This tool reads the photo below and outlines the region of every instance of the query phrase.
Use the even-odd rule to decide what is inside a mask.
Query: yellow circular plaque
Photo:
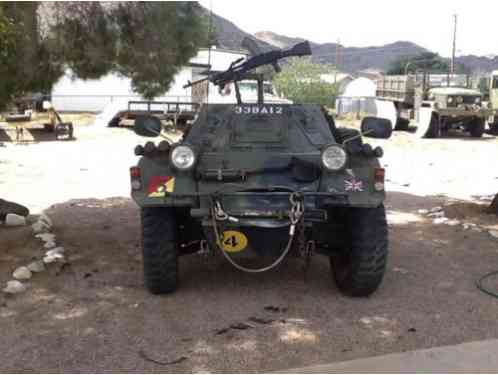
[[[247,237],[241,232],[231,230],[227,231],[224,231],[222,235],[221,242],[221,247],[224,251],[233,253],[243,251],[247,247],[248,241]]]

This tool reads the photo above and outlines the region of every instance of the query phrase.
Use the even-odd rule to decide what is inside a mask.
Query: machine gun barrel
[[[275,50],[260,54],[252,57],[243,62],[237,60],[225,71],[210,75],[207,77],[194,82],[190,82],[183,88],[191,87],[191,86],[208,80],[214,84],[221,87],[231,82],[243,79],[244,74],[258,67],[271,64],[277,71],[278,67],[278,60],[288,57],[297,57],[311,55],[311,50],[308,40],[295,45],[292,48],[284,50]]]

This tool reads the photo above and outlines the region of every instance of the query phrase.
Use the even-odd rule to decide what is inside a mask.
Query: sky
[[[498,0],[431,0],[398,1],[378,0],[345,0],[341,1],[325,0],[290,1],[264,0],[201,0],[200,4],[209,9],[212,4],[213,12],[235,23],[238,27],[247,32],[270,31],[287,36],[304,38],[319,43],[340,41],[342,45],[349,47],[379,46],[401,40],[412,42],[447,57],[451,56],[453,33],[453,15],[458,14],[457,33],[457,56],[470,54],[481,55],[498,55]]]

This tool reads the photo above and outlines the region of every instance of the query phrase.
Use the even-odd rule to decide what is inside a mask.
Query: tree
[[[282,71],[274,76],[273,83],[278,93],[297,103],[312,103],[330,106],[333,106],[337,92],[337,86],[323,81],[320,76],[323,74],[334,74],[335,70],[332,66],[328,65],[312,63],[310,58],[292,58],[282,67]]]
[[[437,73],[447,73],[449,70],[449,65],[448,60],[443,58],[436,53],[428,52],[424,52],[419,55],[399,58],[390,64],[390,67],[387,73],[389,75],[404,75],[407,71],[412,73],[418,70],[422,70]],[[460,72],[464,69],[462,65],[459,65],[457,70]]]
[[[196,2],[120,2],[112,3],[90,2],[1,2],[0,7],[0,40],[2,47],[0,53],[0,107],[5,105],[15,97],[31,92],[47,92],[68,68],[77,77],[84,79],[97,78],[111,72],[116,72],[131,78],[133,89],[146,98],[152,98],[168,90],[178,70],[190,60],[207,39],[207,27],[202,10]]]

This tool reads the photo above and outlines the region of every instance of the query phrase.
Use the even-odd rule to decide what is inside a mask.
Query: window
[[[498,76],[494,76],[496,77],[493,77],[492,89],[498,89]]]

